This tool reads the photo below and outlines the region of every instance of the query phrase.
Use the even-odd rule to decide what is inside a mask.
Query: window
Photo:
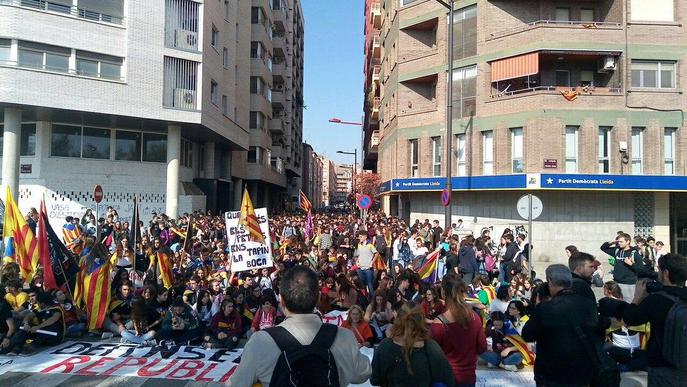
[[[567,70],[557,70],[555,71],[556,81],[556,86],[562,86],[569,87],[570,85],[570,72]]]
[[[230,19],[231,11],[230,13],[231,8],[230,7],[229,0],[225,0],[224,3],[224,16],[225,20],[226,20]]]
[[[263,10],[259,7],[252,7],[251,10],[251,23],[254,24],[263,24],[265,18]]]
[[[601,126],[603,127],[599,127],[598,134],[598,157],[599,173],[604,174],[610,173],[610,164],[611,144],[610,137],[611,131],[611,127]]]
[[[253,94],[257,94],[264,95],[265,89],[265,83],[261,77],[254,76],[250,76],[250,92]]]
[[[198,62],[166,56],[164,62],[164,84],[163,105],[167,107],[171,107],[179,109],[192,110],[198,109],[197,101],[196,84],[198,76]]]
[[[659,88],[672,89],[676,87],[675,72],[676,74],[676,62],[670,61],[651,61],[633,60],[631,64],[632,87],[645,88]]]
[[[584,8],[580,10],[580,21],[585,22],[595,22],[595,10],[593,9],[586,9]]]
[[[493,131],[486,131],[482,132],[483,152],[483,175],[494,175],[494,156]]]
[[[442,148],[441,141],[441,137],[431,137],[432,145],[432,156],[433,176],[441,176],[441,152]]]
[[[474,5],[454,11],[454,38],[455,36],[453,51],[454,49],[454,60],[462,59],[468,57],[473,56],[477,54],[477,6]]]
[[[257,163],[258,157],[258,147],[252,146],[248,149],[247,156],[247,162],[250,163]]]
[[[228,99],[226,95],[222,95],[222,111],[225,116],[228,115]]]
[[[642,165],[643,155],[643,135],[644,127],[632,127],[631,144],[632,166],[632,174],[638,175],[643,173]]]
[[[199,49],[198,40],[198,31],[199,11],[200,3],[192,0],[166,0],[165,9],[165,46],[185,50],[196,51]]]
[[[456,136],[457,160],[458,176],[465,176],[466,174],[466,134],[460,134]]]
[[[11,46],[11,40],[9,39],[0,39],[0,63],[6,62],[10,60]]]
[[[675,167],[674,169],[675,161],[676,137],[676,128],[664,128],[664,174],[669,175],[675,174]]]
[[[115,160],[132,161],[141,161],[141,155],[142,133],[138,132],[117,130],[115,134]]]
[[[52,126],[51,141],[51,156],[64,157],[81,157],[81,127],[77,126],[64,125],[60,124],[56,124]]]
[[[105,159],[110,159],[110,130],[98,128],[84,127],[82,139],[83,139],[82,154],[82,158]]]
[[[185,167],[192,168],[193,164],[193,143],[190,141],[183,138],[182,137],[181,141],[180,164]]]
[[[410,142],[410,149],[411,171],[411,177],[419,177],[419,156],[418,139],[411,139]]]
[[[590,87],[594,87],[594,71],[586,70],[581,70],[580,73],[580,85],[584,87],[586,86]]]
[[[143,133],[143,161],[150,162],[160,162],[162,163],[167,162],[167,140],[166,135],[149,133]]]
[[[255,58],[264,59],[265,57],[265,51],[264,47],[261,42],[257,42],[253,41],[255,42],[251,42],[251,58]]]
[[[20,42],[18,50],[18,62],[20,66],[59,72],[69,72],[69,58],[71,54],[71,49],[55,46],[29,42]]]
[[[577,173],[578,171],[577,165],[578,155],[578,140],[579,126],[566,126],[565,133],[565,173]]]
[[[555,10],[555,21],[567,22],[570,21],[570,8],[558,7]]]
[[[229,53],[227,48],[225,46],[223,49],[223,66],[224,68],[228,68],[229,66]]]
[[[476,76],[477,74],[476,65],[471,66],[454,70],[453,79],[453,114],[455,118],[462,118],[471,116],[475,114],[476,102]]]
[[[77,51],[76,56],[77,74],[87,76],[103,78],[121,80],[121,70],[123,59],[118,57],[83,51]]]
[[[211,37],[211,45],[216,48],[218,46],[219,42],[219,30],[213,25],[212,24]]]
[[[674,10],[675,12],[674,0],[632,0],[630,6],[631,20],[636,21],[653,21],[674,22]]]
[[[21,133],[20,152],[20,156],[35,156],[36,140],[36,123],[26,123],[21,125]]]
[[[404,6],[412,3],[418,0],[400,0],[401,6]]]
[[[264,130],[265,118],[265,116],[260,112],[255,111],[251,111],[249,115],[249,127],[252,129],[260,129]]]
[[[512,168],[512,173],[524,173],[524,149],[523,132],[523,128],[511,128],[511,146]]]
[[[212,80],[211,79],[210,88],[211,102],[216,105],[218,104],[218,85],[216,81]]]

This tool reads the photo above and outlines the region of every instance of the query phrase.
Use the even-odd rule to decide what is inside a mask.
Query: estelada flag
[[[39,260],[43,270],[44,287],[47,289],[58,289],[58,285],[53,270],[53,265],[52,254],[50,246],[46,224],[47,224],[47,212],[44,200],[42,200],[40,204],[40,210],[37,234],[38,234],[38,242]]]
[[[85,306],[89,330],[100,329],[107,314],[111,299],[110,282],[111,265],[109,257],[97,257],[89,264],[85,264],[83,268],[84,272],[80,273],[80,279],[77,283],[76,297],[79,297]],[[90,256],[84,260],[91,260]]]
[[[5,245],[4,258],[10,261],[15,262],[19,265],[21,277],[27,282],[31,281],[38,265],[39,261],[39,255],[38,242],[30,228],[13,199],[9,186],[7,186],[6,207],[4,220],[3,237]]]
[[[241,207],[239,223],[245,226],[249,234],[251,240],[256,242],[265,243],[265,237],[261,231],[259,222],[256,215],[247,189],[245,188]]]
[[[158,265],[160,272],[160,277],[165,288],[170,289],[174,283],[173,269],[173,265],[171,259],[171,251],[158,250],[151,258],[153,262],[150,263],[153,265]]]
[[[300,205],[302,209],[306,212],[311,212],[312,208],[312,204],[307,197],[307,196],[301,189],[300,194]]]

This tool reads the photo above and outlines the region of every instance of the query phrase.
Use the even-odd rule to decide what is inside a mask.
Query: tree
[[[359,193],[366,194],[375,199],[379,194],[379,188],[381,183],[381,179],[379,175],[375,173],[361,173],[356,175],[354,179],[355,183],[356,191]]]

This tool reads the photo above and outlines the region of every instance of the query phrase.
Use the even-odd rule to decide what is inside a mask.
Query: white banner
[[[269,267],[273,266],[271,241],[269,229],[269,220],[266,208],[256,208],[255,213],[260,225],[261,230],[265,238],[265,244],[257,242],[251,241],[248,232],[243,225],[239,225],[240,211],[234,211],[225,213],[227,236],[232,262],[232,272],[238,272]]]
[[[240,360],[243,349],[229,350],[225,349],[207,350],[201,347],[189,346],[174,346],[168,349],[160,347],[140,347],[134,344],[75,342],[66,342],[59,346],[29,357],[16,357],[0,356],[0,375],[9,372],[21,372],[41,374],[67,374],[85,376],[121,376],[224,383],[234,374]],[[534,375],[531,369],[514,372],[478,369],[476,386],[481,387],[524,386],[535,386]],[[372,361],[374,349],[362,347],[361,352]],[[356,386],[370,386],[369,381]]]

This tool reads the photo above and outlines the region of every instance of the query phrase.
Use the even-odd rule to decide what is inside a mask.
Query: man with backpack
[[[303,266],[296,266],[285,273],[281,280],[280,302],[286,317],[285,321],[277,326],[256,332],[248,341],[243,352],[240,364],[228,382],[230,386],[249,387],[256,383],[261,383],[262,387],[292,386],[293,387],[346,386],[365,382],[372,375],[369,359],[361,353],[352,331],[329,324],[325,324],[314,312],[319,296],[319,291],[317,277],[311,270]]]
[[[625,307],[623,319],[627,326],[635,326],[650,322],[651,332],[647,350],[649,359],[648,386],[683,386],[687,377],[687,313],[687,290],[684,285],[687,280],[687,258],[677,254],[667,254],[658,259],[658,282],[646,279],[642,279],[637,282],[633,302]]]

